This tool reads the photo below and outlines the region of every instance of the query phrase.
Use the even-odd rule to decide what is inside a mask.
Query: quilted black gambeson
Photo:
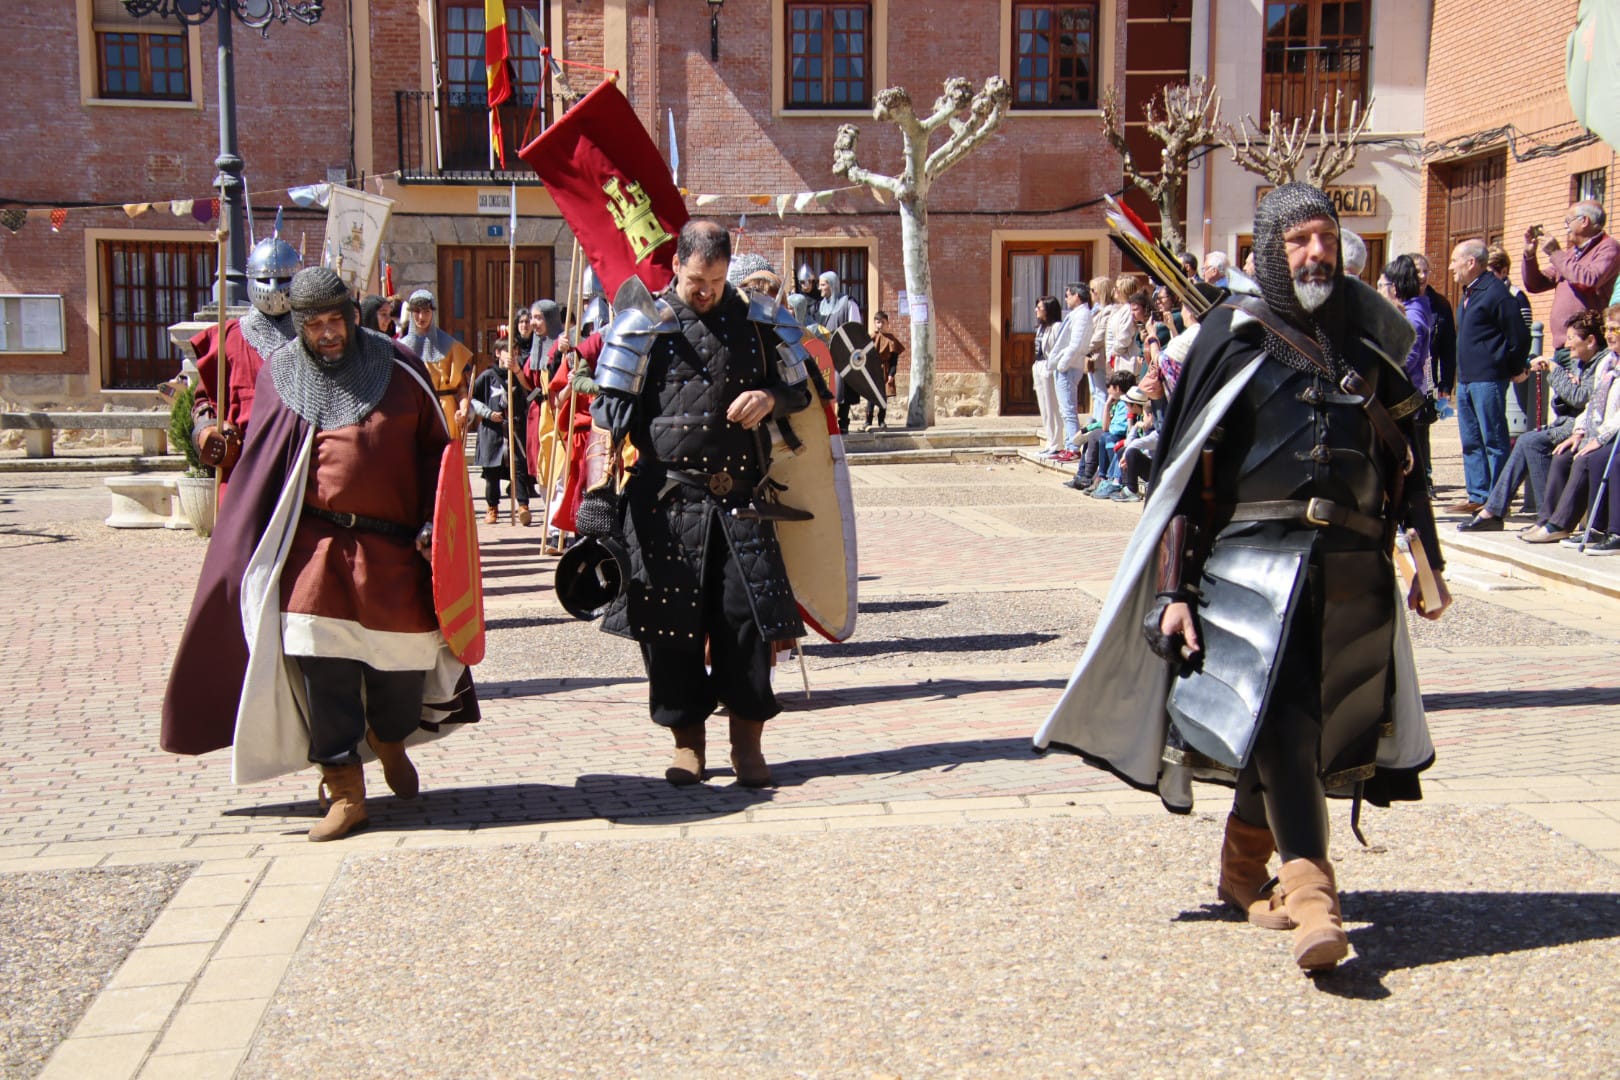
[[[786,415],[808,403],[808,389],[783,385],[775,361],[776,332],[747,320],[747,305],[730,286],[716,307],[701,317],[671,290],[664,294],[680,319],[681,331],[659,336],[651,352],[642,390],[635,406],[629,437],[640,454],[624,493],[627,504],[625,535],[632,572],[623,592],[605,614],[602,630],[653,644],[701,649],[704,643],[701,615],[705,585],[703,577],[710,545],[724,543],[747,581],[752,616],[765,641],[800,637],[804,631],[787,577],[773,524],[734,517],[731,510],[746,507],[764,472],[757,434],[725,419],[728,406],[746,390],[767,389],[777,399],[773,415]],[[723,475],[713,486],[693,481]]]

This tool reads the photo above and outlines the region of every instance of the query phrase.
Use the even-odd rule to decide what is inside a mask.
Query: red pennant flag
[[[661,291],[673,277],[672,267],[677,233],[690,217],[667,164],[622,93],[611,81],[602,83],[518,153],[540,175],[609,297],[630,275],[638,275],[653,293]]]

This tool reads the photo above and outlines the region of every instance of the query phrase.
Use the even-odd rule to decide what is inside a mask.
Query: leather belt
[[[670,468],[665,470],[668,478],[691,487],[702,489],[718,498],[725,498],[740,486],[741,481],[728,472],[723,471],[705,474]]]
[[[1279,500],[1239,503],[1233,508],[1232,521],[1266,521],[1270,520],[1302,522],[1320,528],[1335,527],[1344,528],[1376,540],[1384,540],[1386,527],[1381,519],[1342,506],[1326,499],[1313,498],[1309,500]]]
[[[441,389],[435,389],[435,394],[442,397],[447,396],[455,396],[459,394],[460,388]]]
[[[417,528],[394,522],[351,513],[327,510],[310,504],[304,504],[303,511],[307,514],[346,529],[375,532],[384,535],[413,541],[419,532]]]

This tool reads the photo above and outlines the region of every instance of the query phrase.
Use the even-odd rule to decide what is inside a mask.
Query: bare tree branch
[[[936,178],[952,167],[990,136],[999,126],[1011,102],[1011,90],[1007,83],[996,75],[987,80],[984,87],[970,99],[966,106],[970,113],[969,121],[958,121],[953,118],[952,126],[953,134],[927,157],[924,168],[929,178]]]
[[[853,124],[840,125],[835,141],[833,170],[834,175],[844,176],[856,183],[883,189],[898,196],[902,187],[902,182],[899,178],[869,171],[858,165],[856,148],[859,135],[859,129]]]
[[[1202,76],[1194,76],[1188,83],[1166,87],[1144,105],[1145,130],[1162,145],[1158,170],[1143,170],[1134,159],[1125,137],[1117,92],[1111,87],[1104,93],[1102,103],[1104,133],[1111,146],[1121,155],[1124,177],[1153,200],[1159,209],[1161,238],[1174,250],[1182,249],[1184,241],[1176,219],[1192,152],[1199,147],[1217,142],[1220,96]]]
[[[1231,152],[1233,161],[1246,170],[1258,174],[1277,186],[1292,182],[1305,152],[1315,114],[1306,123],[1296,119],[1291,126],[1284,123],[1279,112],[1273,110],[1264,129],[1251,115],[1244,115],[1238,129],[1227,123],[1221,126],[1218,141]],[[1263,147],[1254,141],[1263,135],[1266,139]]]
[[[1321,120],[1318,127],[1319,145],[1307,173],[1308,182],[1319,188],[1324,188],[1339,176],[1353,168],[1359,149],[1357,142],[1368,126],[1372,105],[1371,98],[1364,105],[1358,100],[1351,100],[1347,130],[1341,126],[1343,91],[1335,91],[1332,129],[1329,133],[1326,98],[1324,98]]]

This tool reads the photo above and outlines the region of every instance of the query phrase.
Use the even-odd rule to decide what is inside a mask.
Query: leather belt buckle
[[[733,478],[727,472],[717,472],[710,475],[707,480],[707,487],[709,492],[716,497],[723,498],[732,491],[734,484]]]
[[[1333,525],[1332,515],[1338,508],[1335,504],[1328,500],[1320,498],[1312,498],[1307,501],[1304,516],[1307,523],[1320,528],[1325,528]]]

